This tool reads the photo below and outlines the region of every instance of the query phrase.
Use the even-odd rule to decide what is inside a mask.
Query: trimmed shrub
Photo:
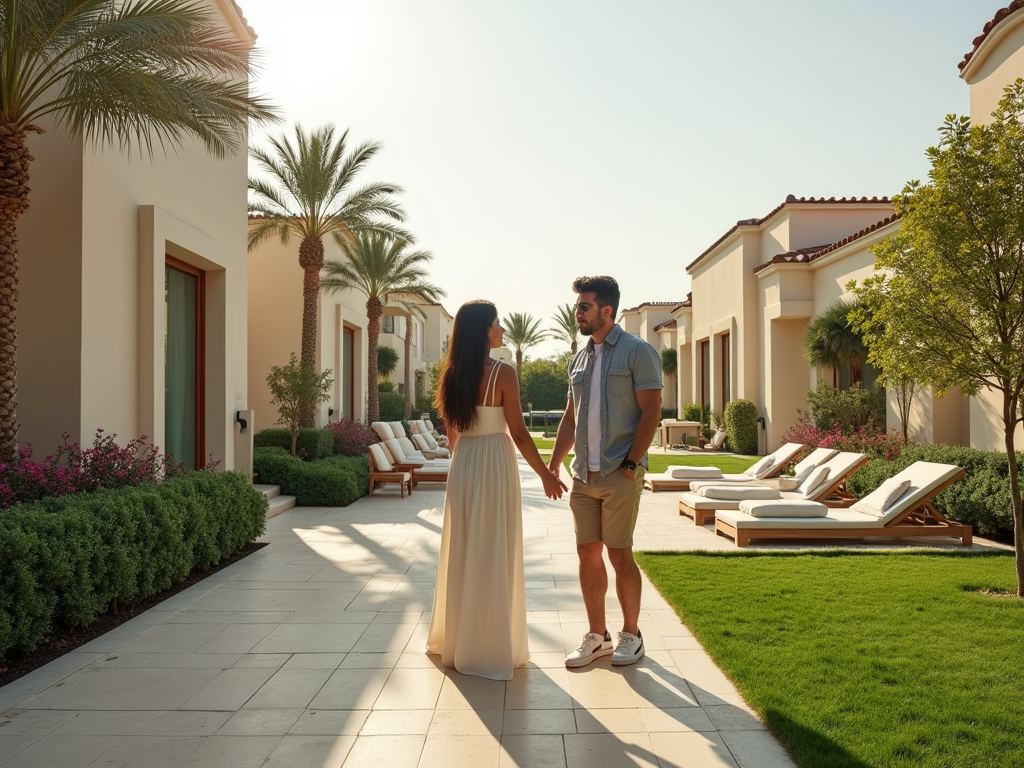
[[[677,409],[671,408],[661,408],[661,416],[662,420],[667,419],[677,419]]]
[[[686,421],[703,422],[703,412],[700,405],[693,403],[685,403],[682,408],[682,420]]]
[[[880,387],[864,388],[859,382],[846,390],[838,390],[825,381],[819,381],[817,389],[808,391],[806,397],[810,407],[810,418],[819,429],[827,430],[839,426],[846,432],[856,432],[862,427],[874,426],[884,431],[886,420],[885,390]]]
[[[961,466],[967,475],[935,498],[934,507],[947,518],[971,525],[979,535],[992,535],[1013,530],[1012,509],[1007,454],[997,451],[986,451],[965,447],[942,445],[918,446],[906,446],[895,460],[873,459],[848,479],[847,487],[855,496],[863,497],[875,489],[886,479],[893,476],[916,461],[926,461]],[[1018,454],[1018,462],[1024,461],[1024,454]]]
[[[299,428],[296,446],[297,456],[312,461],[332,456],[334,451],[334,434],[329,428]],[[254,436],[254,448],[275,447],[282,448],[290,453],[291,443],[291,434],[288,428],[269,428],[257,432]]]
[[[328,428],[334,436],[333,454],[347,456],[367,455],[369,445],[379,442],[377,435],[369,428],[359,421],[347,418],[342,418],[337,422],[330,424]]]
[[[395,391],[395,383],[387,380],[383,380],[378,382],[378,393],[391,393]]]
[[[131,605],[178,582],[194,570],[218,562],[263,533],[268,501],[242,474],[199,472],[153,485],[64,496],[16,506],[0,514],[0,616],[0,659],[10,650],[30,651],[53,632],[86,625],[111,608]]]
[[[405,411],[405,399],[404,395],[394,392],[381,392],[379,395],[379,419],[382,421],[398,421],[404,419]]]
[[[261,448],[254,450],[254,468],[260,482],[279,485],[284,494],[295,496],[298,506],[346,506],[367,493],[369,485],[369,470],[367,458],[360,456],[339,456],[308,462],[302,461],[280,448]]]
[[[752,401],[745,399],[736,399],[729,402],[726,406],[724,414],[724,421],[726,433],[726,441],[732,450],[738,453],[750,455],[757,453],[758,446],[757,423],[757,409]]]

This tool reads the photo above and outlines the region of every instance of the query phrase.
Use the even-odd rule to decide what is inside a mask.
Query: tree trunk
[[[405,421],[410,418],[412,406],[410,380],[410,364],[412,321],[412,317],[407,315],[406,324],[404,346],[404,376],[405,398],[405,411],[404,409]]]
[[[1003,398],[1004,441],[1008,459],[1013,521],[1014,521],[1014,547],[1018,597],[1024,597],[1024,510],[1019,482],[1019,469],[1015,450],[1014,439],[1019,403],[1018,398],[1013,396],[1004,387]]]
[[[519,376],[521,369],[523,354],[521,349],[517,348],[515,354],[517,377]]]
[[[576,339],[573,339],[571,343],[571,347],[570,349],[572,357],[573,355],[574,357],[577,352],[578,345]]]
[[[367,411],[367,422],[371,423],[379,420],[379,404],[377,354],[380,330],[380,318],[383,313],[383,306],[380,298],[374,296],[369,298],[366,305],[367,311],[367,328],[368,348],[367,371],[368,402]]]
[[[320,275],[324,262],[324,245],[319,237],[306,236],[300,245],[299,262],[304,271],[301,343],[301,364],[316,367],[316,355],[318,302],[320,287]],[[316,418],[316,403],[304,406],[300,420],[300,427],[314,427]]]
[[[10,461],[18,455],[17,383],[18,365],[18,330],[17,319],[19,242],[17,232],[17,222],[28,206],[28,192],[29,168],[32,158],[25,143],[26,131],[3,122],[0,126],[0,461]]]

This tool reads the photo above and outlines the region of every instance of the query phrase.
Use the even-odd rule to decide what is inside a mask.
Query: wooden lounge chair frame
[[[971,546],[973,542],[973,526],[946,519],[931,503],[935,497],[951,485],[964,477],[966,473],[962,470],[942,483],[914,506],[907,509],[885,525],[877,528],[844,528],[837,526],[823,527],[817,530],[810,528],[797,529],[789,528],[777,528],[739,529],[720,520],[716,520],[716,534],[733,538],[737,547],[747,547],[752,539],[801,539],[927,537],[959,538],[964,546]]]
[[[707,481],[715,481],[715,477],[681,479],[673,478],[657,479],[650,476],[645,476],[644,481],[645,487],[649,488],[653,494],[661,489],[683,491],[689,490],[689,483],[694,480]],[[751,477],[751,482],[761,481],[773,478],[780,474],[791,461],[793,457],[783,462],[778,462],[761,478]]]
[[[833,481],[822,494],[815,494],[816,498],[830,508],[847,508],[857,501],[856,497],[846,489],[847,479],[867,463],[870,457],[865,454],[855,465],[842,476]],[[715,510],[705,509],[693,509],[680,500],[679,505],[679,515],[693,518],[696,526],[702,526],[715,520]]]
[[[406,488],[411,496],[415,484],[412,471],[395,468],[389,471],[378,470],[372,450],[367,453],[369,461],[369,497],[373,497],[374,491],[378,485],[382,486],[388,483],[398,483],[400,487],[400,497],[404,499]]]

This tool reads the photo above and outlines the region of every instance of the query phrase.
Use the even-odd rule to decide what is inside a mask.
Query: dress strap
[[[500,365],[502,365],[502,361],[498,360],[495,360],[489,375],[487,388],[485,394],[484,404],[487,405],[489,400],[491,407],[494,407],[495,392],[497,379],[497,372]]]

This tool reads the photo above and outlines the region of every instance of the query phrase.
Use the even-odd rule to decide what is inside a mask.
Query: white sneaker
[[[626,665],[633,664],[643,656],[645,652],[642,636],[639,630],[636,635],[624,631],[618,633],[618,641],[612,655],[611,665]]]
[[[565,665],[570,668],[585,666],[598,658],[613,653],[613,649],[610,637],[607,632],[603,635],[596,633],[588,633],[584,635],[582,641],[576,649],[565,657]]]

